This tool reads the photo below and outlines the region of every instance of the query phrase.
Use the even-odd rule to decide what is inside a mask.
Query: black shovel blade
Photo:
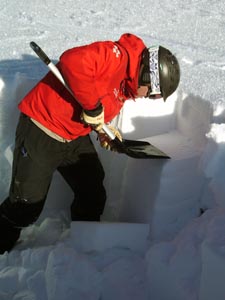
[[[170,159],[170,157],[165,153],[159,149],[148,142],[146,141],[140,141],[123,139],[122,143],[118,138],[117,140],[117,138],[110,142],[112,142],[117,152],[126,154],[127,155],[133,158],[146,159]]]

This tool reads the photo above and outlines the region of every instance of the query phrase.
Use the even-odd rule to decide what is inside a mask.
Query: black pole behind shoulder
[[[31,43],[30,41],[30,46],[33,50],[46,65],[49,65],[51,62],[50,58],[46,55],[46,54],[36,43],[32,41]]]

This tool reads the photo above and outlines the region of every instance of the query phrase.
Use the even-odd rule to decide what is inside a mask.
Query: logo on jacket
[[[121,53],[119,49],[116,45],[114,45],[113,52],[114,54],[115,52],[116,58],[118,58]]]
[[[119,93],[119,89],[115,88],[114,88],[113,92],[116,98],[118,97]]]

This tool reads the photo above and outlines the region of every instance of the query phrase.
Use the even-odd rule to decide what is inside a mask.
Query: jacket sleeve
[[[109,51],[107,46],[102,43],[97,42],[89,45],[73,48],[64,52],[60,58],[60,69],[66,82],[72,91],[76,99],[82,107],[86,110],[92,110],[99,106],[101,99],[107,95],[107,88],[104,83],[107,77],[107,64],[109,64],[112,58],[111,55],[111,51]]]

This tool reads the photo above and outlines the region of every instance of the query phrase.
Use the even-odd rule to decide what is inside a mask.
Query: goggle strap
[[[160,86],[159,67],[159,47],[157,46],[152,47],[148,48],[149,54],[149,64],[150,78],[151,90],[150,95],[154,95],[161,94]]]

